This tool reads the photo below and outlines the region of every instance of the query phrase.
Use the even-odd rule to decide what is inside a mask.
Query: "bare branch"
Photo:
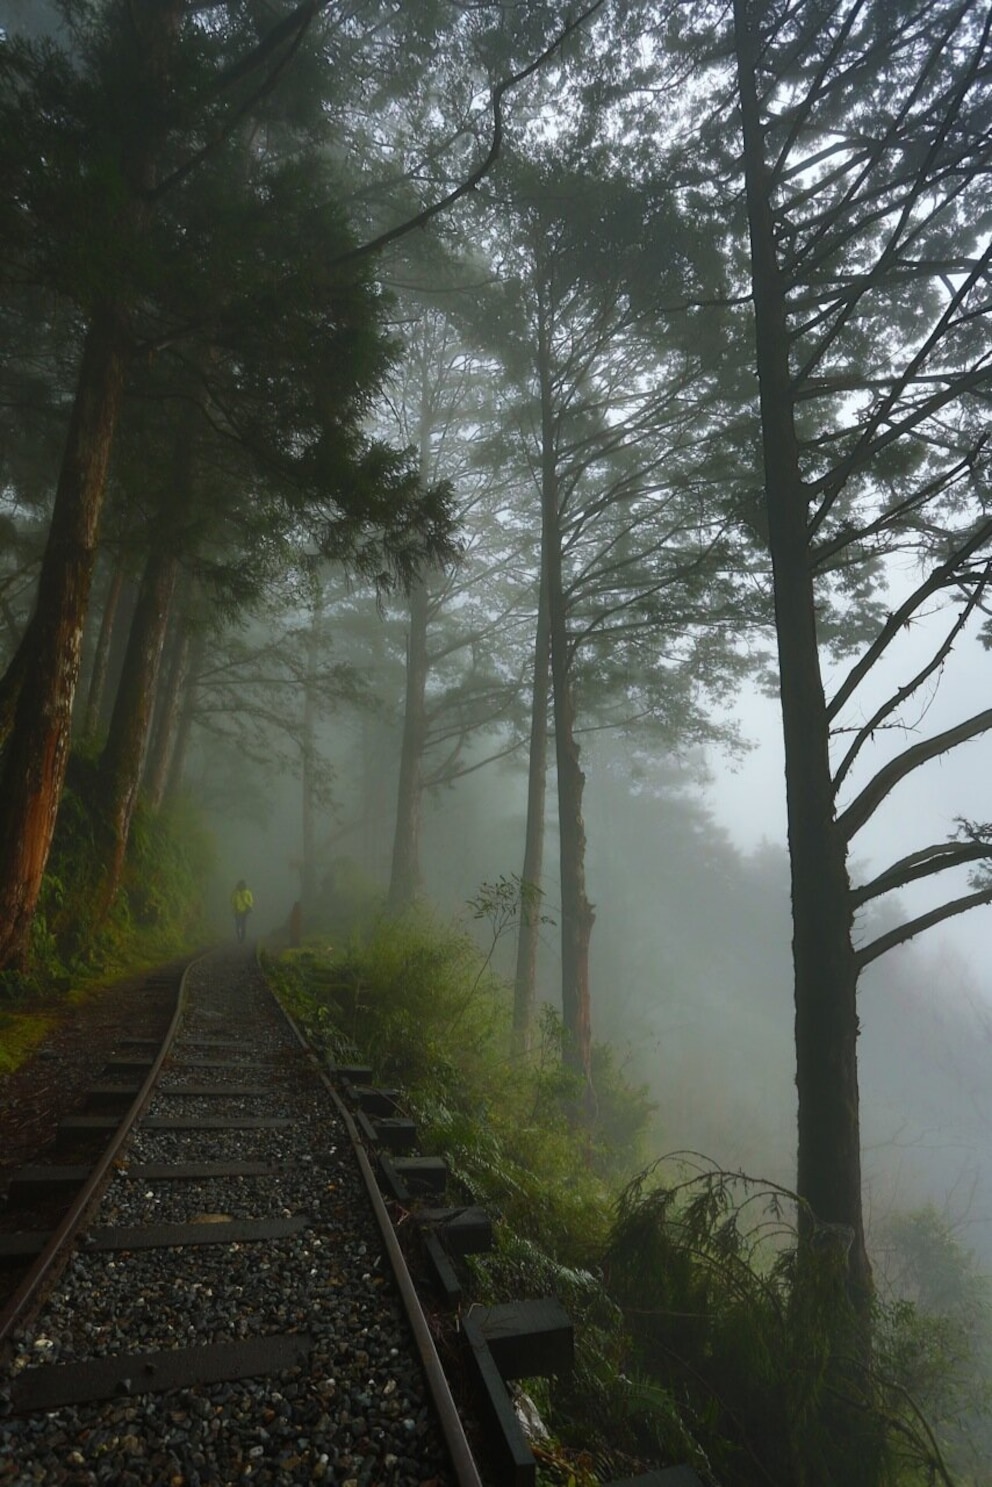
[[[980,599],[989,580],[991,565],[986,565],[985,570],[943,643],[924,667],[906,684],[884,701],[865,725],[861,728],[838,768],[834,778],[834,794],[839,789],[863,746],[884,720],[918,690],[921,685],[942,666]]]
[[[888,619],[876,639],[849,673],[827,708],[827,721],[832,721],[901,630],[926,600],[955,581],[958,570],[979,548],[992,539],[992,519],[981,523],[966,541],[918,587]]]
[[[908,855],[893,864],[869,883],[852,890],[850,897],[853,907],[859,907],[871,900],[926,877],[966,863],[992,857],[992,843],[949,841],[935,844]]]
[[[992,728],[992,707],[958,725],[912,747],[884,766],[838,818],[836,823],[844,839],[849,842],[871,817],[882,801],[900,781],[921,765]]]
[[[907,941],[922,932],[950,918],[965,912],[971,908],[992,903],[992,886],[959,898],[905,923],[864,946],[856,952],[856,962],[859,970],[889,950]]]

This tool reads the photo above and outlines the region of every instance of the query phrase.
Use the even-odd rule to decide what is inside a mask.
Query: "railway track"
[[[14,1174],[0,1234],[0,1259],[14,1280],[0,1299],[0,1487],[220,1487],[243,1482],[271,1487],[323,1481],[334,1487],[536,1487],[537,1463],[507,1390],[507,1380],[566,1372],[572,1361],[572,1324],[554,1298],[485,1308],[470,1305],[462,1295],[459,1259],[492,1243],[490,1216],[450,1188],[442,1159],[416,1154],[416,1128],[402,1113],[396,1092],[373,1088],[367,1068],[337,1068],[332,1080],[276,1002],[250,951],[232,947],[152,978],[134,1001],[143,1023],[124,1037],[80,1113],[63,1118],[47,1162]],[[700,1487],[696,1473],[681,1465],[612,1483],[612,1487]],[[162,1020],[171,999],[168,1031],[152,1039],[148,1016]],[[401,1247],[392,1220],[409,1236]]]
[[[194,962],[183,978],[182,1006],[162,1048],[129,1046],[92,1094],[90,1111],[62,1122],[59,1142],[74,1144],[73,1161],[50,1164],[50,1189],[81,1163],[80,1143],[100,1137],[104,1146],[52,1234],[24,1233],[31,1264],[0,1313],[3,1370],[0,1382],[0,1484],[114,1483],[116,1487],[200,1487],[223,1482],[471,1485],[481,1479],[400,1251],[350,1116],[286,1021],[249,954],[231,949]],[[11,1184],[12,1196],[44,1187],[37,1169]]]

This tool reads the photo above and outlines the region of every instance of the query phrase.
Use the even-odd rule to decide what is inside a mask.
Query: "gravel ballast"
[[[143,1394],[128,1380],[119,1399],[0,1419],[0,1484],[117,1484],[121,1487],[196,1487],[224,1483],[430,1484],[446,1487],[455,1480],[429,1402],[428,1390],[347,1132],[314,1069],[298,1049],[249,954],[231,951],[208,956],[190,974],[188,1013],[146,1117],[290,1117],[287,1127],[215,1131],[137,1130],[101,1202],[95,1228],[197,1222],[222,1227],[233,1220],[306,1217],[300,1231],[269,1241],[122,1251],[88,1250],[83,1240],[37,1319],[16,1338],[10,1374],[100,1357],[241,1341],[273,1334],[307,1333],[313,1342],[307,1363],[278,1375]],[[278,1171],[262,1176],[152,1181],[134,1172],[139,1165],[229,1161],[271,1162]],[[161,1092],[211,1084],[265,1086],[265,1094],[206,1096]],[[185,1056],[224,1064],[221,1069],[183,1063]]]

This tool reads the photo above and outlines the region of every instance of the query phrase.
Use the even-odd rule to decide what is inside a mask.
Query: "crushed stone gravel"
[[[306,1227],[278,1240],[127,1251],[90,1251],[80,1245],[38,1318],[17,1337],[9,1373],[100,1357],[306,1331],[314,1341],[307,1364],[271,1377],[140,1394],[33,1415],[6,1414],[0,1421],[0,1485],[194,1487],[241,1482],[276,1486],[321,1481],[346,1487],[448,1487],[453,1478],[424,1377],[347,1134],[317,1075],[298,1051],[251,957],[229,950],[201,961],[190,976],[188,1014],[162,1082],[170,1086],[264,1082],[265,1094],[210,1097],[157,1093],[146,1115],[276,1116],[290,1121],[284,1128],[186,1132],[139,1128],[101,1202],[96,1227],[306,1216]],[[273,1162],[278,1171],[267,1176],[151,1181],[133,1171],[138,1165],[227,1159]],[[191,1056],[224,1062],[228,1072],[184,1063]],[[204,1047],[204,1039],[237,1039],[238,1048]]]

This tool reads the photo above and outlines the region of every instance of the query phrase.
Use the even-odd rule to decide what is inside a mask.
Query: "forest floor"
[[[58,1123],[64,1115],[78,1109],[87,1087],[97,1079],[125,1029],[131,1037],[135,1018],[135,999],[144,985],[146,973],[88,989],[79,1001],[53,998],[18,1008],[6,1016],[8,1028],[15,1033],[19,1016],[36,1023],[39,1017],[51,1020],[51,1026],[36,1049],[15,1070],[0,1075],[0,1189],[4,1189],[11,1170],[34,1161],[54,1139]]]

